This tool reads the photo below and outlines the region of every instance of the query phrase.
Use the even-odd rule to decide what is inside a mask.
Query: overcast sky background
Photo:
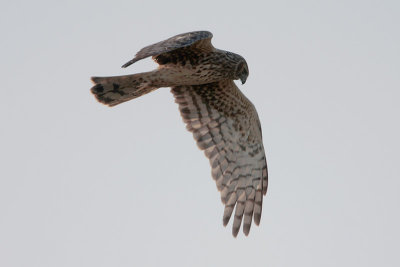
[[[0,5],[1,57],[0,143],[0,266],[14,267],[75,266],[400,266],[399,250],[400,128],[400,1],[158,1],[39,1],[3,1]],[[213,46],[238,53],[249,63],[250,75],[242,90],[256,106],[261,122],[270,175],[269,190],[264,202],[261,227],[253,226],[247,238],[240,232],[237,240],[231,236],[231,223],[226,229],[222,225],[223,208],[207,160],[185,128],[171,94],[166,88],[111,109],[98,103],[90,93],[90,76],[129,74],[153,69],[157,66],[149,58],[126,69],[119,68],[142,47],[175,35],[194,30],[208,30],[214,33]]]

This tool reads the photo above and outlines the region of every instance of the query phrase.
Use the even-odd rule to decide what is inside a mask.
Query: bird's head
[[[242,83],[242,84],[246,84],[245,83],[249,74],[248,66],[245,60],[243,59],[241,60],[240,60],[236,67],[235,71],[235,75],[236,79],[240,79]]]

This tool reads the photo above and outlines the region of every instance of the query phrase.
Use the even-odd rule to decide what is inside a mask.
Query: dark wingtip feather
[[[246,225],[243,229],[243,231],[246,237],[247,235],[248,237],[250,230],[250,226],[252,225]]]
[[[240,224],[239,227],[233,227],[232,229],[232,233],[233,237],[235,237],[236,238],[240,229]]]
[[[260,224],[261,218],[261,213],[255,213],[254,216],[254,223],[258,226]]]
[[[225,217],[223,217],[223,226],[226,227],[229,222],[230,218],[230,215],[229,217],[227,216]]]
[[[139,60],[139,58],[135,58],[129,61],[123,65],[122,64],[121,68],[125,68],[131,65],[137,61]]]

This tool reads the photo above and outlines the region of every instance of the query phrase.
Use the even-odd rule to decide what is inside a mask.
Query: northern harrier
[[[223,217],[224,227],[228,223],[235,207],[232,233],[236,237],[243,219],[243,234],[248,235],[253,217],[256,225],[260,223],[262,207],[262,199],[267,190],[267,165],[262,140],[261,126],[255,107],[241,92],[232,80],[240,79],[244,85],[249,73],[247,64],[244,58],[236,54],[214,48],[211,43],[212,33],[205,31],[197,31],[178,35],[141,49],[134,58],[122,66],[124,68],[140,60],[151,56],[160,66],[155,70],[137,74],[112,77],[91,77],[94,84],[91,91],[99,102],[109,106],[114,106],[146,94],[161,87],[170,87],[188,130],[192,133],[200,149],[204,150],[205,154],[209,159],[212,167],[212,175],[221,194],[221,199],[225,207]]]

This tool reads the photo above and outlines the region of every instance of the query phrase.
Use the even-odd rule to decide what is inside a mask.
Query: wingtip
[[[252,218],[251,217],[247,217],[243,220],[245,220],[243,224],[243,233],[246,235],[244,236],[248,236],[250,232],[251,226],[251,222]]]
[[[132,64],[134,63],[128,62],[126,63],[125,64],[120,67],[122,68],[126,68]]]
[[[234,238],[237,238],[238,232],[239,234],[239,229],[237,229],[233,228],[232,230],[232,234]]]
[[[230,218],[231,217],[224,217],[223,220],[223,226],[226,227],[229,222]]]
[[[255,225],[259,226],[260,225],[261,217],[261,213],[259,214],[254,214],[254,221]]]
[[[121,66],[121,68],[126,68],[134,63],[140,59],[137,58],[135,58],[131,60]]]
[[[248,234],[249,236],[250,228],[247,230],[244,229],[243,232],[247,238]]]

